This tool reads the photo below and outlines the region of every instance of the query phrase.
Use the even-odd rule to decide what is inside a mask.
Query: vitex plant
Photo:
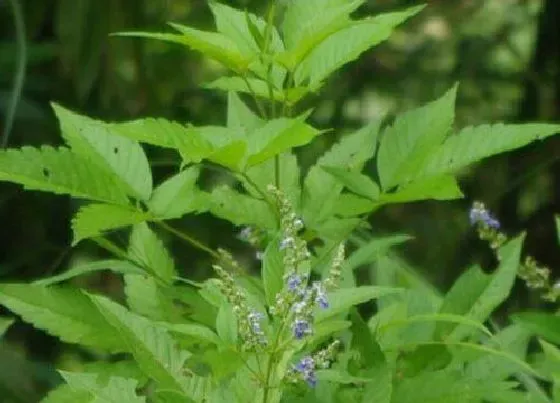
[[[445,296],[435,291],[386,250],[409,239],[401,235],[367,241],[355,235],[357,229],[368,226],[368,216],[383,205],[429,199],[448,200],[463,197],[455,176],[461,169],[483,159],[558,133],[560,124],[485,125],[453,130],[456,85],[433,102],[399,115],[386,127],[374,120],[353,133],[336,134],[338,141],[307,170],[301,170],[294,149],[308,145],[317,136],[335,136],[308,123],[311,111],[301,109],[300,101],[319,91],[332,73],[389,37],[398,26],[422,10],[419,6],[362,19],[351,17],[364,0],[271,0],[265,18],[212,1],[208,3],[215,18],[216,32],[208,32],[174,23],[166,33],[129,32],[118,35],[166,41],[200,53],[222,65],[227,74],[205,86],[228,94],[228,107],[224,126],[194,126],[155,117],[117,123],[94,120],[53,103],[65,146],[0,150],[0,179],[21,184],[27,189],[64,194],[84,201],[72,220],[73,244],[92,240],[113,253],[115,258],[77,266],[62,274],[30,284],[1,284],[0,303],[29,323],[65,341],[91,351],[100,361],[84,365],[85,372],[59,371],[64,381],[43,400],[47,403],[234,402],[353,402],[398,403],[552,402],[544,382],[553,380],[558,400],[558,349],[543,340],[544,355],[556,372],[533,368],[526,360],[526,349],[531,330],[547,338],[545,320],[538,315],[520,314],[515,323],[501,328],[492,325],[491,314],[507,297],[518,275],[556,301],[555,288],[535,262],[529,261],[519,271],[522,236],[509,240],[499,232],[499,223],[481,203],[473,206],[470,217],[482,237],[490,242],[499,257],[499,268],[489,275],[474,267],[465,272]],[[238,226],[242,238],[254,246],[262,262],[260,276],[249,276],[226,250],[214,250],[165,222],[204,211]],[[180,277],[174,261],[155,229],[169,231],[212,256],[214,277],[199,283]],[[107,268],[123,276],[125,305],[68,284],[67,279]],[[150,163],[140,143],[176,150],[182,161],[179,171],[161,183],[153,184]],[[209,165],[231,176],[233,184],[201,189],[198,183],[199,170]],[[376,285],[358,285],[353,270],[371,262]],[[107,233],[131,226],[127,248],[113,243]],[[375,315],[363,318],[355,306],[375,299]],[[374,158],[376,172],[364,168]],[[346,259],[345,249],[354,251]]]

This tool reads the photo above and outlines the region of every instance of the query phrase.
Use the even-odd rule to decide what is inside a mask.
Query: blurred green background
[[[26,53],[24,83],[8,142],[9,147],[62,143],[49,102],[53,100],[81,113],[109,121],[158,115],[195,125],[222,124],[225,118],[225,95],[199,86],[223,73],[220,67],[179,46],[140,39],[109,37],[110,32],[129,30],[165,31],[165,22],[174,21],[204,29],[212,29],[211,15],[206,0],[0,0],[0,130],[4,130],[22,51]],[[338,72],[315,100],[314,124],[320,128],[354,129],[372,119],[386,118],[439,96],[456,81],[460,82],[457,110],[457,126],[494,122],[560,121],[560,2],[556,0],[369,0],[358,13],[374,14],[425,2],[430,6],[394,33],[391,39]],[[525,250],[560,276],[560,258],[552,216],[560,212],[560,138],[553,138],[512,153],[491,158],[461,174],[461,185],[467,199],[453,202],[421,202],[388,207],[371,216],[372,234],[409,233],[416,238],[397,251],[438,288],[445,290],[467,265],[477,261],[490,271],[493,265],[490,252],[469,227],[467,211],[473,200],[482,200],[500,218],[507,233],[528,232]],[[86,242],[71,250],[69,221],[78,204],[68,198],[35,192],[25,192],[18,186],[0,183],[0,281],[29,281],[63,271],[77,262],[103,255],[103,251]],[[59,381],[53,366],[73,367],[78,361],[92,359],[83,351],[66,346],[20,322],[7,333],[7,342],[0,344],[0,402],[36,402]],[[213,247],[231,248],[242,261],[248,252],[234,235],[235,228],[206,214],[174,222]],[[201,278],[208,274],[209,258],[199,252],[168,238],[184,276]],[[157,181],[176,169],[179,162],[170,152],[149,148]],[[321,137],[299,155],[302,166],[309,166],[334,140],[333,134]],[[108,274],[85,279],[81,285],[118,293],[120,281]],[[510,303],[514,306],[537,306],[539,300],[519,285]],[[230,5],[262,14],[267,2],[263,0],[229,0]],[[18,43],[13,5],[20,9],[24,41]],[[116,240],[124,245],[126,233],[116,235]]]

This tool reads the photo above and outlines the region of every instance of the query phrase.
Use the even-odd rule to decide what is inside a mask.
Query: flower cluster
[[[537,290],[541,292],[541,298],[546,301],[555,302],[560,299],[560,281],[552,284],[550,280],[550,268],[543,266],[539,266],[535,259],[529,256],[528,256],[518,270],[518,275],[527,285],[531,289]]]
[[[500,222],[488,211],[483,203],[476,201],[471,208],[469,214],[470,223],[477,228],[479,236],[482,240],[490,241],[490,246],[494,249],[499,248],[506,240],[505,235],[499,232],[500,226]]]
[[[318,352],[312,356],[306,356],[302,358],[294,365],[288,373],[288,377],[292,382],[296,382],[302,380],[306,382],[311,387],[315,387],[317,382],[316,369],[325,369],[329,367],[339,346],[340,342],[339,341],[335,341],[326,348]]]
[[[249,307],[246,296],[236,284],[232,275],[219,266],[215,265],[214,268],[220,279],[220,289],[232,306],[238,322],[238,329],[240,337],[243,342],[243,349],[247,351],[254,350],[265,346],[268,344],[266,336],[261,326],[261,322],[264,318],[264,315]]]

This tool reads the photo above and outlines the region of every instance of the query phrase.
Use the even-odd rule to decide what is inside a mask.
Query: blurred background
[[[0,134],[10,147],[62,143],[49,102],[54,101],[83,114],[106,120],[122,120],[154,115],[197,125],[224,124],[226,95],[199,87],[222,72],[219,66],[180,46],[138,39],[109,37],[110,32],[130,30],[163,31],[168,20],[211,30],[212,16],[205,0],[0,0]],[[340,70],[321,92],[312,121],[318,128],[355,129],[372,119],[385,118],[438,97],[455,82],[459,81],[456,127],[491,122],[560,121],[560,2],[556,0],[369,0],[357,14],[374,14],[427,2],[429,7],[396,31],[391,39]],[[469,227],[467,211],[473,200],[481,200],[497,215],[509,235],[528,231],[524,254],[530,254],[560,277],[560,254],[553,217],[560,212],[560,138],[553,138],[511,153],[494,157],[462,173],[460,183],[467,199],[450,202],[422,202],[388,207],[371,216],[372,234],[408,233],[416,238],[397,251],[439,289],[446,290],[468,265],[477,262],[492,271],[491,253]],[[85,242],[71,250],[69,221],[77,205],[67,198],[38,192],[25,192],[18,186],[0,182],[0,281],[30,281],[64,271],[74,262],[104,254],[92,244]],[[0,402],[35,403],[58,381],[53,366],[69,365],[83,352],[64,345],[20,322],[7,333],[7,342],[0,345]],[[214,248],[220,246],[232,249],[243,259],[243,250],[230,225],[204,214],[175,222]],[[169,238],[182,274],[193,278],[208,275],[208,257]],[[171,153],[149,148],[156,180],[160,180],[176,170],[179,162]],[[299,155],[302,166],[310,165],[333,140],[329,135],[320,138]],[[106,274],[84,280],[87,285],[110,291],[119,287],[118,280]],[[539,301],[520,285],[512,299],[514,306],[536,306]],[[227,4],[263,14],[266,0],[228,0]],[[14,94],[19,97],[11,129],[9,117]],[[23,78],[21,91],[14,87]]]

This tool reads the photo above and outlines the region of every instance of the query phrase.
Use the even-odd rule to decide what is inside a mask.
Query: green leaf
[[[556,230],[558,241],[559,244],[560,242],[560,216],[556,216],[555,218],[556,224]]]
[[[372,200],[376,200],[379,196],[380,191],[378,186],[371,178],[356,171],[351,171],[340,167],[330,166],[322,166],[323,170],[334,176],[339,181],[352,192]]]
[[[292,203],[296,210],[299,206],[301,192],[300,183],[300,171],[296,156],[290,152],[286,152],[278,155],[279,171],[279,187],[286,196]],[[242,178],[246,190],[255,198],[263,198],[263,194],[268,195],[267,185],[276,183],[276,161],[272,158],[262,163],[248,168],[245,173],[248,179]]]
[[[209,83],[204,84],[204,88],[211,89],[218,89],[224,91],[232,91],[245,93],[258,96],[259,98],[270,99],[269,85],[264,80],[253,78],[244,79],[240,77],[221,77]],[[274,101],[283,102],[285,99],[286,95],[280,90],[274,88],[272,93]]]
[[[319,322],[331,317],[345,312],[351,307],[371,300],[383,296],[402,292],[402,289],[388,287],[366,286],[362,286],[360,287],[339,289],[329,294],[328,298],[329,304],[329,308],[322,310],[318,310],[316,313],[316,321]]]
[[[151,276],[131,274],[124,277],[124,289],[127,303],[131,311],[156,321],[177,322],[183,320],[181,308],[175,302],[169,288],[160,284]]]
[[[115,176],[108,173],[84,158],[73,153],[69,149],[62,147],[57,149],[47,146],[41,148],[25,147],[0,151],[0,181],[7,181],[21,184],[27,189],[45,191],[60,194],[68,194],[77,198],[127,205],[128,198]]]
[[[130,238],[128,253],[131,259],[137,262],[141,262],[144,266],[149,267],[154,275],[167,283],[171,284],[177,274],[173,260],[171,256],[165,247],[162,242],[146,223],[141,223],[134,226]]]
[[[131,207],[106,204],[102,204],[95,203],[81,207],[72,220],[73,238],[72,245],[75,245],[84,239],[96,237],[102,235],[104,232],[143,222],[151,218],[149,214],[135,209]]]
[[[380,256],[385,255],[390,248],[394,246],[399,245],[412,239],[412,237],[408,235],[394,235],[392,236],[379,238],[370,240],[362,245],[349,256],[345,261],[343,266],[345,270],[353,270],[359,267],[376,261]]]
[[[200,169],[197,167],[190,167],[177,174],[172,176],[155,189],[151,198],[148,203],[148,206],[153,215],[159,219],[174,219],[179,218],[188,213],[193,212],[201,212],[206,210],[205,199],[204,194],[196,187],[196,183],[199,176]]]
[[[216,333],[207,327],[202,325],[197,324],[185,323],[165,323],[159,322],[158,325],[168,330],[172,333],[174,333],[187,336],[196,340],[206,342],[212,343],[216,345],[220,344],[220,339]]]
[[[220,306],[216,320],[216,327],[217,333],[223,343],[230,346],[234,346],[238,343],[238,339],[237,320],[232,307],[229,303],[223,302]]]
[[[512,316],[512,320],[517,323],[518,323],[526,329],[536,335],[546,340],[556,344],[560,344],[560,317],[554,314],[542,312],[520,312],[522,313],[517,313]]]
[[[456,179],[450,175],[443,175],[419,180],[400,187],[396,192],[390,193],[385,193],[380,196],[378,203],[383,204],[402,203],[414,201],[430,199],[439,200],[447,200],[461,198],[464,196],[458,185]]]
[[[283,254],[279,249],[279,242],[278,238],[274,238],[274,240],[269,243],[264,253],[262,268],[262,278],[268,306],[273,306],[276,300],[276,295],[282,290],[284,282],[283,279],[284,271]]]
[[[68,384],[62,384],[55,389],[51,390],[43,400],[41,400],[41,403],[74,403],[78,402],[83,403],[92,403],[94,400],[94,396],[90,393],[84,390],[75,390],[71,388]]]
[[[384,190],[403,183],[409,182],[430,157],[434,151],[444,140],[450,132],[454,119],[454,111],[457,86],[455,86],[437,100],[419,108],[410,111],[398,116],[393,124],[384,131],[379,150],[377,163],[381,184]]]
[[[146,375],[157,382],[160,388],[166,388],[181,394],[186,393],[185,386],[186,378],[183,374],[183,368],[185,361],[189,354],[176,348],[174,341],[165,329],[159,327],[147,319],[132,313],[116,303],[104,297],[89,295],[90,299],[95,304],[118,333],[119,337],[133,356],[141,369]]]
[[[38,285],[10,284],[0,285],[0,303],[21,317],[25,321],[66,342],[80,344],[84,346],[98,348],[114,352],[123,350],[123,345],[116,337],[114,330],[87,297],[77,289],[64,286],[43,287]]]
[[[310,86],[315,89],[319,88],[322,82],[332,73],[347,63],[357,59],[363,52],[387,39],[396,27],[422,10],[423,6],[417,6],[398,12],[386,13],[375,17],[353,22],[350,26],[333,33],[318,45],[301,63],[295,74],[295,84],[299,85],[306,80],[310,81]],[[322,10],[322,4],[317,7]]]
[[[386,364],[386,360],[379,344],[370,330],[367,324],[363,319],[355,308],[351,310],[350,317],[352,321],[352,325],[351,329],[352,333],[352,341],[351,348],[359,353],[359,358],[361,362],[361,367],[369,369]]]
[[[320,166],[335,166],[361,170],[365,164],[375,153],[376,145],[380,122],[376,121],[355,132],[345,136],[327,152],[319,158],[315,165],[311,168],[305,179],[302,197],[302,204],[304,211],[304,218],[307,225],[313,225],[330,216],[332,210],[343,187],[336,178],[323,170]]]
[[[556,134],[560,131],[560,125],[550,124],[527,124],[513,125],[497,124],[493,125],[484,125],[465,128],[455,135],[450,136],[430,157],[422,168],[416,173],[415,178],[440,175],[448,173],[453,173],[485,158],[524,146],[534,141],[543,139]]]
[[[288,50],[278,58],[291,72],[322,42],[335,33],[346,27],[350,24],[349,14],[362,4],[363,0],[350,1],[330,0],[326,1],[316,0],[290,2],[285,14],[282,29]]]
[[[86,391],[94,397],[96,403],[143,403],[146,401],[144,397],[137,396],[135,391],[138,383],[136,380],[117,377],[111,377],[106,384],[100,383],[96,374],[80,373],[76,373],[63,371],[59,371],[61,375],[71,388],[76,391]]]
[[[237,46],[239,50],[247,59],[252,61],[248,68],[264,79],[268,78],[266,65],[258,58],[261,54],[259,45],[255,39],[248,21],[250,21],[258,31],[265,32],[267,24],[263,19],[251,13],[241,11],[217,2],[211,2],[210,7],[215,19],[217,29],[219,33],[232,40]],[[271,36],[268,51],[272,54],[276,54],[284,50],[284,46],[279,34],[275,27],[269,27]],[[273,65],[271,75],[275,88],[281,88],[285,77],[285,69]]]
[[[85,158],[90,158],[94,162],[109,170],[116,175],[127,189],[128,193],[142,200],[146,200],[150,197],[152,189],[152,177],[150,167],[146,156],[141,146],[135,141],[119,136],[115,136],[104,122],[97,121],[77,114],[56,104],[51,104],[59,121],[62,135],[74,153],[81,155]]]
[[[253,166],[261,163],[271,158],[276,155],[293,148],[305,145],[312,141],[321,131],[314,128],[304,122],[307,114],[294,119],[282,118],[269,121],[263,126],[250,133],[247,138],[248,148],[248,155],[247,166]]]
[[[138,37],[147,38],[174,43],[180,44],[202,53],[206,56],[217,61],[226,67],[238,73],[242,73],[248,70],[251,59],[245,57],[238,48],[235,42],[225,35],[219,33],[203,31],[174,23],[170,23],[171,26],[181,34],[138,32],[122,32],[115,34],[119,36]]]
[[[15,319],[11,318],[0,317],[0,339],[8,329],[14,322],[14,320]]]
[[[183,159],[184,163],[197,163],[212,153],[213,149],[212,144],[201,134],[199,129],[192,127],[187,127],[176,122],[160,119],[147,118],[128,122],[107,124],[112,133],[139,141],[145,143],[161,147],[174,149],[179,151]]]
[[[228,94],[227,126],[229,128],[241,129],[248,132],[264,125],[263,120],[250,109],[240,98],[236,92],[230,91]]]
[[[95,272],[109,270],[121,274],[138,274],[140,275],[145,274],[145,271],[133,264],[127,261],[117,260],[100,260],[102,261],[97,261],[80,264],[78,264],[65,272],[58,275],[35,281],[34,285],[49,286],[61,282],[86,274],[90,274]]]
[[[209,211],[214,215],[218,217],[229,221],[236,225],[254,225],[262,229],[271,229],[276,227],[276,218],[269,205],[265,202],[240,193],[226,186],[220,186],[213,190],[210,195],[209,202]]]
[[[501,262],[495,273],[489,276],[475,269],[476,274],[467,272],[463,275],[446,296],[441,309],[440,313],[449,313],[462,314],[467,318],[482,322],[486,320],[497,307],[507,298],[516,278],[523,238],[520,236],[510,241],[499,250],[499,254]],[[464,327],[459,325],[450,333],[447,340],[457,341],[465,337],[470,331]],[[465,289],[466,284],[460,284],[464,282],[471,283],[469,289]]]

